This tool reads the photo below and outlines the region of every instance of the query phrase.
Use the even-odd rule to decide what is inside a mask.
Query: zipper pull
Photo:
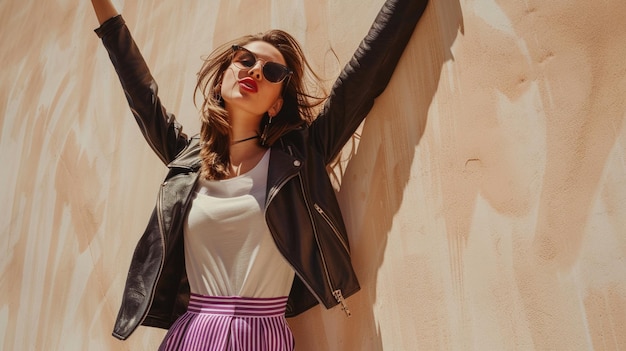
[[[332,292],[336,300],[341,306],[342,312],[343,310],[346,315],[346,317],[351,317],[351,313],[343,296],[341,290],[336,290]]]

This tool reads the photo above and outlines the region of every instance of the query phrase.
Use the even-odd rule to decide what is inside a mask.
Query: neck
[[[242,143],[256,138],[260,135],[259,126],[263,115],[255,115],[239,109],[232,109],[227,105],[229,120],[231,131],[231,145]]]
[[[268,149],[263,147],[257,142],[242,142],[231,144],[229,150],[230,155],[229,177],[233,177],[247,172],[253,168],[259,161]],[[250,140],[258,138],[258,135],[249,139]]]

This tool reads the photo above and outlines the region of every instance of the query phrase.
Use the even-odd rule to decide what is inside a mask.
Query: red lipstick
[[[239,80],[239,85],[243,90],[255,93],[258,91],[258,87],[256,82],[253,78],[249,77],[246,77]]]

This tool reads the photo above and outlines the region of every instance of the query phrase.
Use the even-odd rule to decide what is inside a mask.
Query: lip
[[[253,79],[249,77],[241,78],[238,82],[240,87],[244,90],[255,93],[258,91],[258,87],[257,83]]]

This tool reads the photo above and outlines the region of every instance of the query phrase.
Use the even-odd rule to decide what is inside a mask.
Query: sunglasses
[[[291,75],[293,71],[284,65],[274,62],[267,62],[261,62],[263,75],[268,82],[275,83],[281,83],[283,80]],[[249,70],[253,68],[259,60],[254,53],[243,47],[236,45],[232,45],[233,54],[232,63],[237,67],[241,69],[245,69]]]

